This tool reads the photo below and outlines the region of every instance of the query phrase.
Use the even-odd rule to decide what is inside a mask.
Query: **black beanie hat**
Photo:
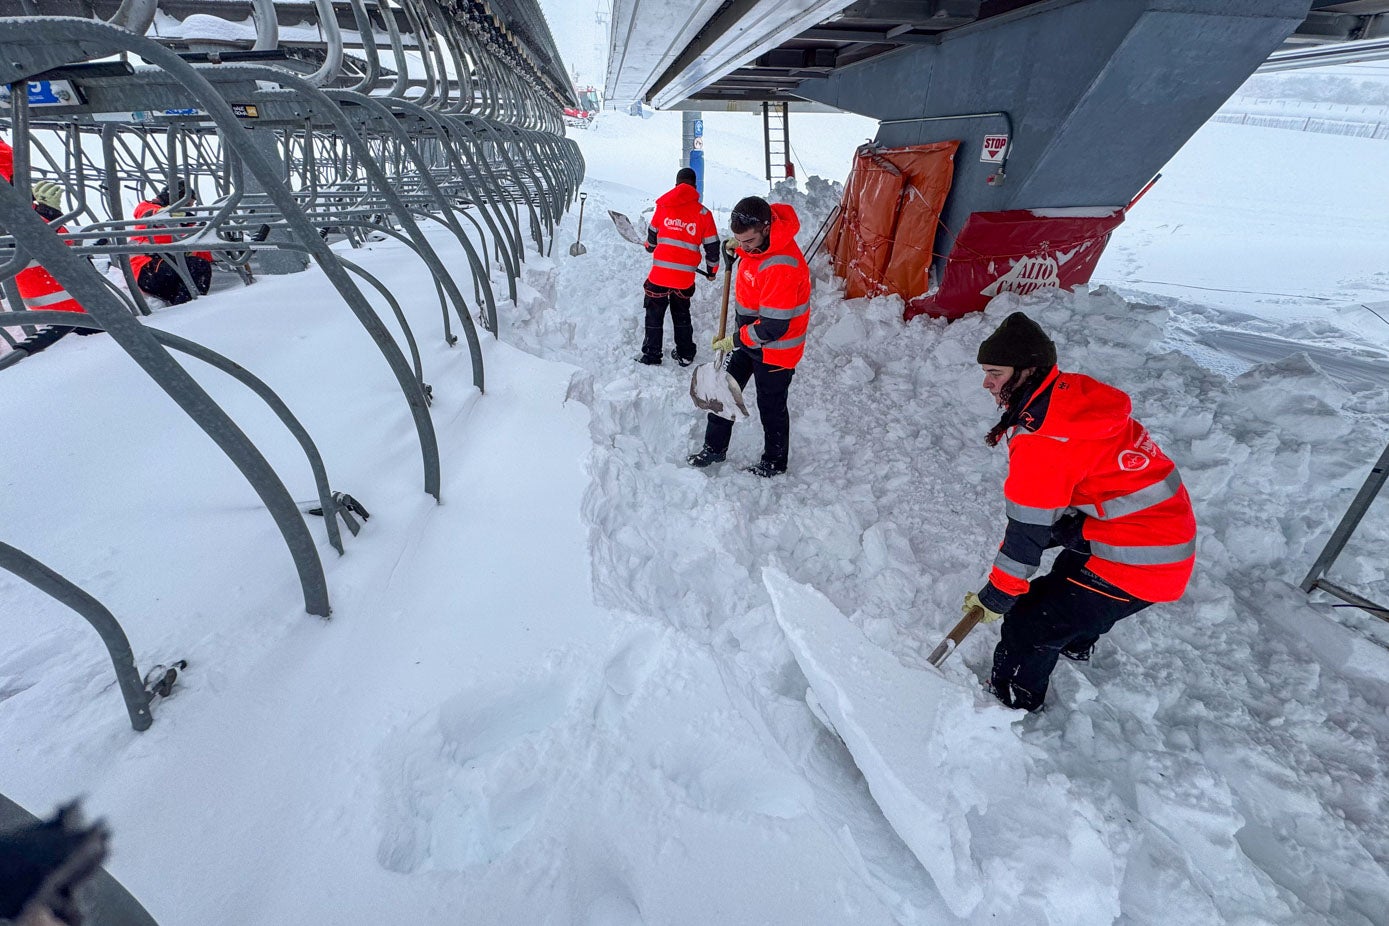
[[[692,186],[697,186],[698,177],[693,168],[686,167],[681,169],[677,172],[676,179],[677,184],[684,184]]]
[[[1038,324],[1021,312],[1014,312],[1006,318],[996,331],[981,343],[976,360],[980,364],[1011,367],[1018,369],[1033,367],[1048,369],[1058,363],[1055,345]]]

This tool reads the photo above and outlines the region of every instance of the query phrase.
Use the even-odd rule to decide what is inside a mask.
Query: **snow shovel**
[[[581,206],[578,227],[578,235],[575,243],[571,245],[569,252],[571,256],[578,256],[586,253],[587,249],[581,242],[584,208],[587,194],[581,191],[580,196]]]
[[[691,379],[690,394],[695,406],[734,422],[749,416],[740,387],[734,378],[724,370],[725,351],[718,351],[713,363],[701,364],[695,368]],[[722,292],[717,339],[725,338],[726,332],[729,300],[734,268],[726,268]]]
[[[607,211],[617,229],[620,236],[631,243],[644,246],[646,241],[643,236],[638,233],[626,215],[612,210]]]
[[[963,640],[983,618],[984,612],[981,607],[975,606],[968,611],[964,616],[930,654],[927,661],[933,666],[939,668]]]

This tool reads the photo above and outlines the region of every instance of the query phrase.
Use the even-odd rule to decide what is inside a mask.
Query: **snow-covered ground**
[[[1296,586],[1389,437],[1389,377],[1375,377],[1389,338],[1342,308],[1385,299],[1383,203],[1389,143],[1217,125],[1198,133],[1118,233],[1100,271],[1116,288],[996,300],[983,317],[903,324],[896,300],[844,301],[824,267],[817,268],[810,346],[792,388],[792,471],[770,482],[740,472],[761,450],[756,421],[737,426],[728,463],[704,473],[682,464],[704,426],[687,399],[688,370],[635,365],[646,254],[617,237],[602,210],[640,214],[671,182],[678,160],[679,113],[642,118],[607,112],[577,137],[590,167],[584,256],[569,256],[578,215],[567,215],[551,257],[530,253],[518,304],[503,304],[499,342],[487,341],[488,394],[473,391],[465,352],[443,346],[432,287],[393,241],[352,255],[399,294],[421,344],[445,469],[443,505],[424,495],[409,414],[373,346],[315,269],[158,313],[151,322],[228,353],[276,388],[318,441],[335,487],[361,498],[373,516],[341,559],[318,537],[335,609],[329,622],[304,615],[285,547],[252,492],[200,433],[103,337],[70,339],[3,372],[2,538],[51,564],[103,601],[123,621],[141,665],[187,657],[190,667],[146,734],[131,732],[96,635],[72,614],[11,577],[0,575],[0,790],[40,813],[79,793],[116,833],[111,869],[165,926],[261,923],[813,924],[966,923],[1384,924],[1389,906],[1389,632],[1373,617],[1303,595]],[[1019,307],[1054,333],[1064,365],[1119,385],[1185,476],[1201,521],[1197,575],[1186,597],[1120,623],[1088,666],[1057,669],[1048,713],[1024,718],[994,705],[980,687],[997,631],[979,628],[939,674],[923,658],[955,621],[962,594],[979,586],[1002,529],[1003,456],[981,442],[994,413],[973,361],[978,340]],[[710,118],[708,198],[721,220],[737,197],[763,190],[756,116]],[[250,394],[190,364],[308,506],[313,487],[296,444]],[[1338,581],[1389,601],[1389,500],[1380,500],[1336,568]],[[803,173],[841,177],[865,123],[829,116],[792,119]],[[694,309],[701,346],[713,335],[717,288],[701,282]],[[810,684],[839,697],[826,711],[854,755],[816,719],[805,698]],[[769,586],[820,634],[783,630]],[[830,200],[800,197],[811,229]],[[435,235],[436,248],[462,265],[455,242]]]

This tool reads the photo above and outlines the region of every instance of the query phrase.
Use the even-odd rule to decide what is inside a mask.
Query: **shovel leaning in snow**
[[[584,192],[580,192],[580,213],[578,227],[578,234],[575,243],[570,246],[569,253],[573,256],[578,256],[584,254],[587,250],[585,246],[581,243],[584,209],[587,194]]]
[[[964,616],[930,654],[927,661],[934,667],[940,667],[943,663],[962,641],[984,617],[984,610],[976,605],[968,611]]]
[[[611,210],[607,211],[621,237],[630,242],[640,246],[645,244],[645,238],[636,231],[628,217],[624,214]]]
[[[734,422],[749,416],[741,390],[735,379],[724,370],[725,351],[718,351],[713,363],[701,364],[695,368],[691,379],[690,394],[695,406]],[[729,298],[734,269],[726,268],[722,292],[717,339],[723,339],[726,334]]]

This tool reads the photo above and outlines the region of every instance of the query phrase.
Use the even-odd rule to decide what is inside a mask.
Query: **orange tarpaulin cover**
[[[960,141],[948,141],[900,148],[881,148],[870,144],[859,147],[841,203],[839,215],[829,233],[827,242],[836,274],[845,279],[845,298],[896,293],[906,300],[926,293],[937,222],[953,178],[953,158]]]

